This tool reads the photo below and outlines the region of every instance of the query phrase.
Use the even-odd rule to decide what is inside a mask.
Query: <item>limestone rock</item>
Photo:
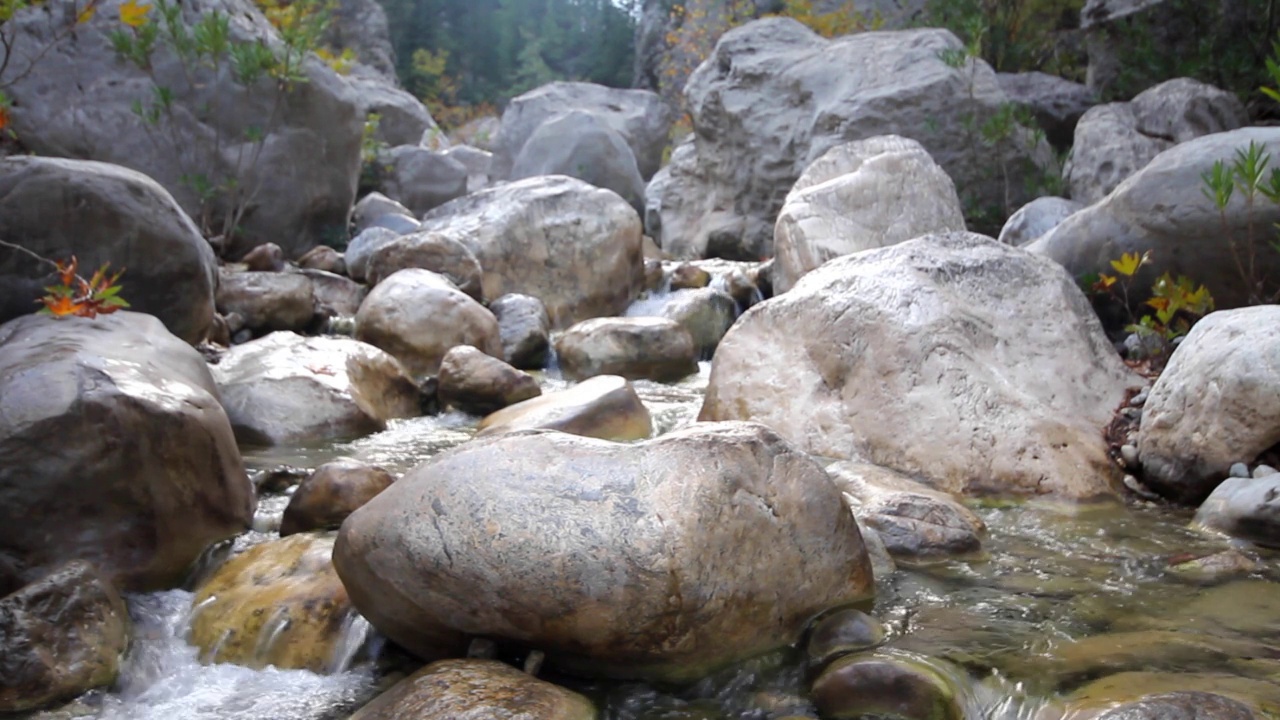
[[[49,567],[77,558],[88,559],[123,590],[146,590],[176,586],[207,546],[244,531],[252,516],[254,490],[245,474],[231,428],[206,362],[196,350],[166,331],[156,318],[129,311],[91,319],[28,315],[0,326],[0,497],[0,588],[38,579]]]
[[[935,232],[964,231],[965,223],[958,194],[951,179],[916,141],[896,136],[879,136],[836,146],[809,165],[791,189],[778,216],[774,233],[775,265],[774,288],[777,293],[788,291],[800,277],[832,258],[874,248],[884,247]]]
[[[394,273],[407,268],[421,268],[443,275],[467,295],[478,301],[482,299],[482,269],[474,254],[464,245],[453,238],[437,233],[418,232],[402,236],[380,245],[370,256],[365,267],[365,276],[368,283],[375,286]]]
[[[601,375],[586,380],[565,390],[547,394],[513,405],[489,415],[479,424],[477,435],[484,436],[529,429],[549,429],[582,436],[618,441],[644,440],[653,434],[652,420],[649,412],[626,378],[612,375]]]
[[[1002,243],[1019,247],[1025,245],[1046,234],[1067,218],[1085,206],[1077,202],[1057,197],[1041,197],[1023,206],[1008,219],[1001,231],[998,239]]]
[[[580,179],[597,187],[614,191],[639,212],[643,211],[644,182],[641,178],[635,157],[625,139],[597,114],[579,110],[556,116],[542,123],[527,140],[512,163],[509,179],[516,180],[543,175],[564,175]]]
[[[350,242],[344,255],[348,276],[355,281],[365,282],[368,263],[374,253],[381,248],[399,238],[403,234],[390,229],[378,226],[370,226],[359,232]]]
[[[662,309],[662,316],[678,323],[688,331],[693,342],[696,358],[709,360],[721,340],[738,317],[738,305],[731,296],[719,290],[708,287],[675,292]]]
[[[1075,128],[1083,114],[1098,103],[1096,95],[1086,85],[1041,72],[1022,72],[1018,73],[997,73],[997,81],[1010,101],[1030,111],[1051,144],[1056,148],[1064,150],[1072,147]]]
[[[662,382],[678,380],[697,371],[697,349],[688,330],[675,320],[651,317],[628,317],[624,318],[598,318],[581,322],[568,329],[554,341],[562,372],[570,379],[580,380],[599,375],[618,375],[631,379],[650,379]]]
[[[953,494],[1052,495],[1069,499],[1110,495],[1119,478],[1100,434],[1130,384],[1140,383],[1120,362],[1087,301],[1073,280],[1056,264],[975,234],[930,235],[894,246],[835,259],[807,275],[793,290],[754,306],[740,318],[718,347],[700,419],[763,421],[807,451],[834,458],[859,458],[922,479],[934,488]]]
[[[402,204],[417,216],[466,194],[469,174],[466,167],[457,160],[439,152],[415,145],[401,145],[379,153],[377,160],[378,166],[379,190],[388,197]]]
[[[638,445],[619,444],[553,432],[526,432],[473,440],[422,464],[347,519],[340,532],[333,559],[360,612],[392,640],[425,659],[458,652],[466,636],[477,635],[545,650],[549,663],[581,675],[675,681],[701,677],[713,668],[795,642],[809,619],[823,609],[868,598],[873,590],[870,566],[853,518],[822,468],[762,425],[742,423],[699,424]]]
[[[330,337],[304,337],[290,332],[278,332],[232,348],[212,370],[230,421],[240,443],[263,445],[296,445],[329,440],[353,438],[384,429],[388,420],[419,415],[418,389],[395,358],[371,345],[348,338]]]
[[[445,355],[440,366],[438,395],[442,406],[455,408],[473,414],[484,415],[540,395],[542,390],[535,378],[514,368],[500,359],[486,354],[469,345],[451,348]]]
[[[889,470],[872,465],[850,462],[838,462],[826,468],[835,483],[848,497],[854,513],[863,522],[876,530],[894,558],[924,558],[977,552],[981,547],[981,538],[987,527],[978,516],[950,496]]]

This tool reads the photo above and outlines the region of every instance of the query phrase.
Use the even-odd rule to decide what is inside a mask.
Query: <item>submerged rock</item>
[[[814,682],[812,690],[813,699],[822,717],[837,720],[873,717],[891,717],[903,720],[963,720],[965,716],[957,699],[957,689],[952,678],[938,666],[938,662],[899,652],[883,652],[867,655],[857,655],[838,659],[828,666]]]

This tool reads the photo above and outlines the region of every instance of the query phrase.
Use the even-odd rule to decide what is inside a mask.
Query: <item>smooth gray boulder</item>
[[[822,467],[764,426],[752,423],[699,424],[640,444],[621,444],[553,432],[528,432],[475,439],[418,466],[345,521],[334,550],[334,563],[357,608],[381,633],[427,660],[460,652],[470,635],[542,649],[551,664],[576,674],[680,682],[702,677],[711,669],[795,642],[813,615],[828,608],[867,599],[874,593],[869,562],[854,520]]]
[[[415,378],[435,374],[445,354],[457,345],[472,345],[495,357],[502,357],[502,346],[496,320],[488,310],[460,290],[444,276],[420,268],[409,268],[397,272],[385,279],[368,294],[357,313],[355,338],[391,353]]]
[[[564,175],[580,179],[597,187],[614,191],[639,212],[643,212],[645,184],[640,175],[635,156],[623,137],[598,115],[587,111],[575,110],[551,118],[541,124],[528,138],[513,162],[508,179],[515,180],[544,175]]]
[[[1175,351],[1151,390],[1144,407],[1138,437],[1138,446],[1145,484],[1163,494],[1185,502],[1199,502],[1226,476],[1231,465],[1237,462],[1252,464],[1257,456],[1280,441],[1280,395],[1267,389],[1280,386],[1280,306],[1267,305],[1212,313],[1198,321]]]
[[[206,362],[196,350],[167,331],[155,317],[131,312],[119,312],[94,319],[29,315],[0,326],[0,498],[0,588],[37,580],[49,568],[75,558],[90,560],[123,591],[144,591],[177,586],[207,546],[247,530],[254,508],[254,490],[246,475],[231,427]]]
[[[777,294],[790,289],[800,277],[832,258],[874,248],[883,247],[933,233],[965,230],[965,221],[954,183],[918,142],[888,134],[836,146],[809,165],[790,190],[779,213],[774,231],[775,268],[773,289]]]
[[[364,271],[366,282],[375,286],[394,273],[407,268],[419,268],[433,271],[446,277],[461,290],[477,301],[482,300],[482,269],[474,254],[460,242],[443,234],[428,232],[417,232],[401,236],[378,246],[370,255]]]
[[[756,305],[744,313],[722,341],[715,355],[700,420],[751,420],[766,423],[806,451],[833,458],[860,459],[910,475],[951,494],[1048,495],[1066,499],[1111,496],[1120,478],[1101,435],[1129,386],[1142,384],[1120,361],[1083,293],[1058,264],[976,234],[951,232],[835,259],[805,276],[791,291]]]
[[[968,121],[981,126],[1008,102],[991,68],[979,59],[959,69],[945,63],[942,56],[962,50],[961,42],[947,30],[929,29],[862,33],[826,40],[793,19],[773,18],[754,21],[725,33],[684,89],[694,128],[690,159],[673,152],[671,179],[651,182],[645,195],[651,212],[661,216],[659,246],[678,258],[718,255],[740,260],[772,256],[774,224],[786,193],[808,165],[836,145],[890,133],[916,139],[953,180],[969,212],[996,210],[1010,212],[1028,199],[1027,181],[1039,177],[1052,163],[1050,147],[1023,129],[1015,129],[1007,141],[991,147],[965,128]]]
[[[351,279],[362,282],[366,280],[366,272],[370,258],[380,249],[401,237],[401,233],[384,227],[367,227],[357,234],[350,242],[344,254],[344,258],[348,275]]]
[[[230,349],[212,369],[224,405],[239,442],[251,445],[297,445],[343,439],[352,439],[385,429],[388,420],[420,415],[417,386],[393,357],[371,345],[344,337],[305,337],[289,332],[277,332]]]
[[[1086,85],[1041,72],[1023,72],[1019,73],[997,73],[997,81],[1010,101],[1028,110],[1045,134],[1047,139],[1056,149],[1065,150],[1072,146],[1076,126],[1083,114],[1099,102],[1096,96]]]
[[[454,145],[444,150],[444,155],[461,163],[468,170],[468,182],[467,187],[469,193],[477,192],[487,187],[490,183],[490,178],[492,162],[492,153],[469,145]]]
[[[218,309],[224,316],[236,312],[243,320],[243,326],[255,331],[304,331],[311,325],[316,313],[314,285],[309,277],[299,272],[233,272],[224,267],[219,270],[220,281],[216,296]]]
[[[546,366],[550,344],[551,321],[544,305],[537,298],[516,293],[509,293],[498,298],[490,303],[489,308],[498,322],[505,361],[515,367],[522,369],[539,369]]]
[[[160,43],[151,59],[154,76],[171,89],[173,111],[161,117],[154,132],[149,132],[133,109],[136,102],[147,108],[155,97],[151,76],[117,56],[109,35],[122,27],[113,1],[44,52],[35,64],[9,67],[5,91],[13,103],[11,127],[35,154],[111,162],[138,170],[162,184],[194,219],[207,215],[212,220],[204,232],[231,236],[227,256],[236,257],[265,242],[277,242],[289,257],[296,257],[325,239],[342,236],[359,181],[362,117],[351,85],[314,54],[303,59],[296,68],[305,78],[277,97],[276,80],[264,77],[251,87],[240,85],[226,69],[216,79],[202,61],[194,64],[190,85],[177,58]],[[193,0],[181,4],[183,21],[190,26],[202,15],[216,11],[230,16],[230,41],[281,46],[275,29],[251,0]],[[19,12],[5,25],[15,47],[44,47],[47,43],[50,16],[74,18],[81,6],[72,0],[56,0]],[[232,193],[223,194],[202,210],[199,192],[183,177],[198,173],[217,186],[231,181],[248,193],[247,209],[236,228],[221,227]],[[260,149],[242,143],[247,130],[257,127],[267,133]],[[252,153],[253,162],[244,162],[245,153]]]
[[[693,342],[695,354],[698,359],[709,359],[722,339],[739,315],[738,305],[731,296],[720,290],[710,287],[675,291],[661,310],[661,316],[677,322],[688,331]]]
[[[373,134],[373,139],[392,147],[408,145],[417,145],[423,134],[433,129],[439,133],[439,128],[422,102],[395,84],[394,74],[390,80],[377,75],[353,75],[348,78],[362,117],[367,118],[374,114],[378,116],[376,129]],[[377,5],[376,0],[371,3]]]
[[[1260,478],[1226,478],[1215,488],[1199,507],[1193,521],[1193,526],[1222,533],[1267,547],[1280,547],[1280,473]]]
[[[1280,127],[1252,127],[1195,138],[1166,150],[1109,194],[1105,199],[1068,217],[1044,236],[1026,246],[1027,250],[1048,256],[1063,265],[1073,277],[1114,272],[1109,263],[1127,253],[1151,253],[1150,261],[1136,276],[1132,286],[1143,292],[1160,274],[1184,275],[1207,287],[1220,310],[1249,304],[1249,284],[1241,277],[1235,258],[1247,263],[1246,248],[1250,221],[1259,229],[1280,221],[1280,206],[1269,202],[1256,203],[1251,216],[1240,193],[1236,193],[1224,217],[1205,195],[1203,177],[1219,159],[1229,164],[1237,152],[1256,142],[1274,158],[1280,158]],[[1256,244],[1256,279],[1266,279],[1261,292],[1268,296],[1280,289],[1280,256],[1264,242]]]
[[[1004,244],[1021,247],[1044,235],[1076,212],[1084,208],[1084,205],[1075,201],[1057,197],[1040,197],[1023,206],[1007,220],[1000,233],[998,240]]]
[[[1126,179],[1143,168],[1161,152],[1201,136],[1233,130],[1248,124],[1248,116],[1243,106],[1234,94],[1189,78],[1179,78],[1162,83],[1146,90],[1127,103],[1112,103],[1091,108],[1080,120],[1076,127],[1072,152],[1062,171],[1073,199],[1088,206],[1100,201]]]
[[[373,227],[386,227],[375,223],[385,215],[395,215],[407,218],[416,222],[416,218],[412,212],[402,204],[378,192],[370,192],[358,201],[353,208],[351,219],[354,233],[357,237],[366,230]]]
[[[460,242],[473,252],[483,271],[483,297],[493,300],[507,293],[527,294],[543,301],[554,327],[563,328],[586,318],[621,314],[638,294],[643,282],[642,236],[638,214],[617,194],[565,176],[547,176],[506,183],[456,200],[434,210],[423,217],[422,230],[441,233]]]
[[[385,196],[402,204],[417,216],[466,194],[469,172],[461,162],[438,151],[428,149],[415,144],[393,147],[378,154],[378,188]]]
[[[23,156],[0,159],[0,238],[52,260],[67,261],[76,256],[82,275],[87,278],[104,263],[110,263],[112,271],[125,270],[120,279],[121,295],[134,311],[156,315],[173,334],[194,345],[203,339],[213,323],[217,265],[213,251],[189,218],[165,189],[144,175],[121,166],[95,162]],[[55,284],[52,268],[8,247],[0,247],[0,323],[34,311],[46,285]]]
[[[491,175],[496,180],[508,179],[515,161],[528,141],[542,124],[559,115],[573,111],[582,111],[595,115],[618,133],[631,148],[642,178],[649,179],[661,165],[663,151],[668,141],[668,131],[675,117],[672,109],[655,93],[643,90],[622,90],[581,82],[553,82],[520,95],[509,102],[503,114],[493,150],[494,154]]]

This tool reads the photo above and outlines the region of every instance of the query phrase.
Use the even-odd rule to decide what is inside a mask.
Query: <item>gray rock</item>
[[[793,290],[754,306],[738,320],[717,349],[700,420],[750,419],[768,424],[807,451],[832,458],[861,458],[918,478],[948,493],[1047,494],[1069,499],[1110,495],[1120,478],[1100,434],[1128,387],[1141,381],[1125,368],[1104,335],[1096,315],[1074,281],[1056,264],[976,234],[928,235],[902,244],[834,259],[803,278]],[[903,418],[903,423],[886,423],[884,417]]]
[[[1214,693],[1199,691],[1176,691],[1157,695],[1151,695],[1109,710],[1098,716],[1098,720],[1257,720],[1258,716],[1246,705],[1236,700]]]
[[[503,349],[503,358],[512,366],[523,369],[539,369],[546,366],[551,326],[550,319],[541,301],[528,295],[509,293],[498,298],[489,304],[489,308],[498,322]]]
[[[1072,200],[1055,197],[1041,197],[1023,206],[1007,220],[999,235],[999,242],[1015,246],[1024,246],[1047,233],[1071,215],[1085,207],[1081,204]]]
[[[659,213],[662,222],[648,226],[662,248],[680,257],[695,255],[756,259],[771,255],[775,219],[787,192],[806,166],[832,148],[849,141],[893,134],[916,139],[955,182],[964,200],[977,208],[1012,209],[1027,200],[1024,181],[1039,176],[1052,162],[1049,145],[1020,130],[1000,148],[986,147],[964,128],[969,120],[981,125],[1007,102],[991,69],[980,60],[962,70],[944,64],[940,54],[959,51],[962,45],[949,31],[932,29],[860,33],[828,41],[792,19],[774,18],[752,22],[725,33],[708,59],[693,74],[685,91],[695,132],[687,157],[673,152],[671,179],[651,181],[646,197],[651,212]]]
[[[812,689],[813,701],[822,717],[837,718],[882,717],[907,718],[911,720],[962,720],[966,717],[960,706],[952,672],[943,669],[941,662],[904,653],[881,652],[848,656],[834,661],[815,679]]]
[[[473,119],[454,131],[449,138],[452,145],[468,145],[490,153],[495,149],[495,144],[499,135],[501,126],[501,119],[490,114]]]
[[[1280,306],[1269,305],[1212,313],[1199,321],[1175,351],[1151,391],[1139,430],[1138,443],[1148,484],[1165,495],[1192,503],[1202,499],[1231,471],[1248,478],[1248,468],[1238,460],[1252,463],[1258,454],[1280,442],[1280,394],[1258,390],[1280,385],[1280,338],[1275,329],[1280,321]]]
[[[331,19],[326,29],[324,44],[339,51],[346,49],[354,51],[359,64],[374,71],[382,77],[392,82],[396,80],[395,55],[390,36],[389,23],[384,9],[377,0],[340,0],[333,5]]]
[[[1252,478],[1263,478],[1280,472],[1280,470],[1268,465],[1263,464],[1255,467],[1252,472]]]
[[[415,376],[435,375],[447,350],[459,345],[472,345],[495,357],[501,357],[502,349],[497,323],[489,311],[442,276],[427,270],[410,268],[398,272],[385,279],[369,293],[356,315],[356,338],[385,350],[398,360]]]
[[[1029,110],[1051,144],[1056,148],[1064,150],[1072,146],[1076,126],[1082,115],[1090,108],[1098,103],[1096,95],[1085,85],[1041,72],[1024,72],[1020,73],[997,73],[997,80],[1009,100]]]
[[[651,415],[626,378],[610,375],[600,375],[576,384],[565,390],[546,394],[511,406],[487,416],[479,425],[477,435],[484,436],[523,430],[543,429],[608,440],[625,441],[647,439],[653,434]]]
[[[378,115],[377,128],[372,138],[392,147],[417,145],[423,134],[432,130],[439,132],[439,128],[425,106],[413,95],[396,86],[393,73],[390,79],[377,75],[349,77],[361,115],[366,118],[373,114]],[[376,6],[376,0],[362,0]]]
[[[832,258],[874,248],[884,247],[927,234],[965,230],[965,221],[954,183],[917,141],[892,135],[875,137],[836,146],[808,166],[787,195],[774,230],[775,271],[773,288],[778,294],[790,289],[800,277]]]
[[[888,551],[897,559],[919,559],[977,552],[981,546],[981,536],[985,534],[985,524],[970,510],[945,493],[939,492],[888,469],[856,462],[839,462],[826,467],[833,480],[850,501],[851,508],[861,522],[877,530]]]
[[[1217,531],[1267,547],[1280,547],[1280,477],[1274,476],[1258,478],[1231,476],[1220,483],[1200,506],[1196,513],[1193,524],[1199,527]]]
[[[367,268],[369,260],[378,250],[400,238],[402,233],[383,227],[369,227],[362,231],[351,240],[344,255],[348,276],[352,279],[358,281],[365,281]],[[414,222],[415,228],[418,223]]]
[[[805,650],[811,666],[821,668],[840,655],[860,651],[868,650],[880,644],[885,639],[886,631],[882,624],[876,619],[857,609],[847,608],[835,612],[823,617],[814,624],[810,631]]]
[[[461,162],[442,153],[415,145],[403,145],[378,153],[378,188],[386,196],[402,204],[417,216],[466,194],[469,174],[467,169]]]
[[[455,408],[475,415],[485,415],[540,395],[542,390],[535,378],[514,368],[500,359],[486,354],[469,345],[451,348],[441,362],[438,379],[439,385],[437,393],[442,406]]]
[[[474,254],[460,242],[442,234],[430,232],[416,232],[399,237],[379,246],[370,256],[365,269],[366,282],[375,286],[388,276],[407,268],[419,268],[429,270],[445,276],[458,288],[477,301],[482,300],[482,269]]]
[[[395,358],[373,346],[348,338],[326,337],[307,338],[288,332],[277,332],[230,349],[212,370],[225,409],[240,443],[255,445],[297,445],[358,437],[384,429],[388,420],[419,415],[418,389]]]
[[[698,354],[690,334],[680,323],[666,318],[646,317],[600,318],[583,321],[569,328],[555,340],[554,344],[562,372],[570,379],[581,380],[599,375],[617,375],[631,379],[649,379],[661,382],[672,382],[696,372]]]
[[[385,215],[400,215],[415,221],[416,219],[412,212],[402,204],[378,192],[370,192],[358,201],[352,211],[352,219],[353,229],[357,237],[367,229],[375,226],[373,222]]]
[[[1236,462],[1231,465],[1228,471],[1228,477],[1237,478],[1248,478],[1252,476],[1246,463],[1240,462]]]
[[[713,288],[706,287],[699,289],[675,291],[662,309],[661,316],[677,322],[687,330],[692,338],[696,355],[700,359],[709,359],[722,339],[739,315],[738,304],[728,294]]]
[[[1133,287],[1148,288],[1160,274],[1185,275],[1207,286],[1220,310],[1248,303],[1247,285],[1239,276],[1229,243],[1232,237],[1242,246],[1247,236],[1248,214],[1238,192],[1226,212],[1226,228],[1218,209],[1205,197],[1202,177],[1219,159],[1230,163],[1235,153],[1255,141],[1274,157],[1280,157],[1280,127],[1253,127],[1196,138],[1163,152],[1099,203],[1075,213],[1026,248],[1055,259],[1074,277],[1113,271],[1109,263],[1127,253],[1152,253],[1151,260],[1136,276]],[[1261,245],[1257,248],[1257,276],[1274,278],[1262,289],[1266,294],[1280,290],[1280,255]],[[1254,208],[1253,221],[1258,228],[1280,221],[1280,206],[1262,202]]]
[[[576,110],[596,115],[618,133],[632,149],[639,172],[644,179],[650,178],[660,167],[674,113],[657,94],[642,90],[621,90],[583,82],[555,82],[532,90],[511,100],[504,111],[493,149],[494,155],[491,176],[495,179],[506,179],[524,146],[543,123],[559,115]]]
[[[708,670],[795,642],[810,618],[822,610],[868,598],[873,590],[870,566],[855,523],[823,469],[761,424],[700,424],[639,444],[620,444],[552,432],[517,433],[473,440],[419,466],[346,520],[335,547],[334,562],[360,613],[391,639],[424,659],[462,652],[466,636],[476,635],[542,649],[549,664],[578,674],[679,682],[703,676]]]
[[[243,327],[256,331],[305,331],[311,324],[316,314],[314,287],[307,275],[295,272],[234,272],[222,267],[219,271],[220,280],[216,296],[218,311],[225,315],[234,313],[243,318]]]
[[[110,686],[115,680],[129,642],[129,615],[119,592],[89,563],[75,559],[55,569],[49,574],[9,595],[0,590],[0,637],[3,641],[4,653],[0,655],[0,712],[10,713],[32,709],[73,698],[95,688]]]
[[[229,71],[214,79],[204,63],[195,63],[193,83],[176,81],[185,74],[175,56],[161,42],[150,60],[155,76],[168,83],[172,92],[172,120],[161,118],[156,138],[144,129],[132,107],[138,102],[146,105],[154,99],[152,78],[131,63],[119,61],[109,36],[120,29],[116,0],[97,6],[97,12],[59,42],[48,45],[49,17],[74,17],[80,7],[72,0],[59,0],[18,14],[5,24],[15,47],[50,47],[28,71],[15,69],[5,91],[13,102],[12,127],[26,147],[38,155],[72,157],[116,163],[145,173],[163,185],[194,219],[202,216],[199,195],[183,175],[202,171],[217,185],[234,178],[237,187],[251,189],[249,208],[239,222],[227,254],[234,258],[265,242],[277,242],[289,257],[299,256],[323,238],[342,235],[356,191],[360,169],[362,116],[349,83],[313,54],[296,68],[305,77],[278,100],[274,80],[265,78],[251,88],[238,84]],[[181,4],[181,17],[189,25],[208,12],[219,11],[232,18],[230,33],[232,42],[264,42],[276,48],[282,40],[255,4],[249,0],[194,0]],[[254,163],[231,149],[251,126],[268,132]],[[215,222],[206,231],[215,235],[232,229],[219,226],[227,205],[219,200],[208,208]]]
[[[300,273],[311,281],[315,305],[316,315],[323,317],[349,317],[354,316],[367,293],[367,288],[345,277],[320,270],[304,270]]]
[[[91,319],[28,315],[0,326],[0,497],[0,588],[37,580],[50,567],[77,558],[90,560],[122,590],[150,590],[175,586],[183,580],[191,563],[211,544],[243,532],[249,525],[255,500],[227,416],[219,402],[217,388],[202,356],[149,315],[120,312]]]
[[[564,175],[580,179],[597,187],[614,191],[639,212],[643,212],[645,184],[640,175],[635,156],[623,136],[612,128],[600,115],[582,110],[573,110],[546,120],[529,136],[512,162],[508,178],[514,180],[544,175]]]
[[[490,300],[508,293],[528,294],[543,301],[554,327],[563,328],[585,318],[621,314],[638,294],[644,278],[640,222],[634,210],[617,194],[565,176],[548,176],[506,183],[454,201],[436,209],[423,218],[422,230],[437,232],[457,240],[472,251],[483,269],[483,296]]]
[[[1120,454],[1126,468],[1136,468],[1139,463],[1139,455],[1138,448],[1134,445],[1130,444],[1126,444],[1120,447]]]
[[[106,262],[115,270],[123,270],[121,295],[135,311],[156,315],[173,334],[194,345],[204,338],[213,323],[217,259],[194,225],[164,188],[140,173],[119,166],[102,163],[25,156],[0,159],[0,238],[51,259],[66,261],[75,255],[85,278]],[[56,283],[47,266],[9,248],[0,247],[0,323],[33,312],[45,286]]]
[[[469,193],[477,192],[487,187],[490,182],[490,172],[492,161],[492,153],[469,145],[454,145],[444,151],[444,155],[461,163],[468,171],[468,182],[467,187]]]

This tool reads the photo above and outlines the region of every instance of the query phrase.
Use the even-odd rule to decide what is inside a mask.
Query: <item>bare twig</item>
[[[32,258],[38,262],[52,266],[55,270],[59,270],[59,266],[55,261],[40,255],[22,246],[2,240],[0,240],[0,246],[6,247],[26,255]]]

